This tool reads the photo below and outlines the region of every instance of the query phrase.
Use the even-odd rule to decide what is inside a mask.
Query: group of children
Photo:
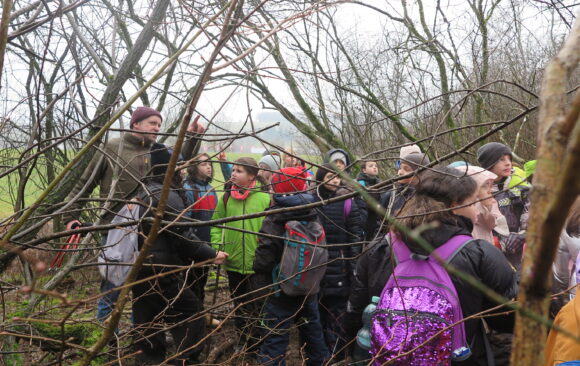
[[[508,299],[517,297],[517,280],[525,244],[530,184],[524,180],[512,185],[512,153],[506,145],[490,142],[478,150],[478,167],[459,161],[448,166],[427,167],[431,160],[416,145],[404,147],[396,163],[399,179],[383,193],[371,188],[370,195],[386,212],[388,220],[366,201],[355,195],[352,181],[341,179],[351,166],[348,153],[339,149],[331,150],[313,178],[296,156],[285,156],[269,151],[258,161],[249,157],[239,158],[231,165],[221,162],[225,180],[224,193],[220,199],[212,186],[213,170],[209,155],[201,154],[191,162],[185,179],[176,178],[166,215],[168,220],[201,221],[238,218],[218,225],[196,226],[194,232],[164,231],[154,245],[151,262],[162,269],[142,269],[140,279],[168,269],[162,265],[199,262],[223,264],[234,306],[234,322],[240,337],[237,350],[252,354],[264,365],[284,365],[291,325],[297,323],[308,366],[346,360],[359,330],[364,309],[384,292],[398,262],[393,252],[393,243],[402,243],[413,258],[429,258],[433,252],[459,237],[467,238],[448,261],[452,266]],[[170,275],[143,282],[134,288],[134,314],[147,314],[134,319],[136,328],[142,327],[144,335],[137,344],[144,362],[156,362],[165,355],[164,333],[154,326],[159,319],[172,323],[178,353],[177,364],[195,364],[200,356],[205,318],[194,316],[203,309],[204,289],[207,279],[207,266],[200,266],[191,273]],[[511,333],[514,316],[501,313],[483,320],[472,316],[495,306],[486,296],[459,276],[449,273],[465,320],[464,340],[470,356],[461,362],[450,353],[437,361],[430,360],[434,347],[429,355],[416,351],[400,356],[407,348],[379,339],[378,333],[390,331],[391,324],[373,323],[373,348],[365,351],[376,363],[398,358],[394,364],[407,365],[455,364],[488,365],[499,359],[491,333]],[[366,190],[379,184],[377,161],[365,161],[355,182]],[[322,276],[317,280],[307,279],[307,273],[316,273],[314,248],[318,244],[325,248]],[[291,255],[299,250],[298,263],[308,269],[286,278],[281,275]],[[139,199],[150,200],[160,188],[160,180],[153,178]],[[300,286],[309,281],[319,281],[306,292]],[[420,241],[407,230],[420,230]],[[272,210],[267,216],[243,217]],[[286,282],[296,285],[296,291],[289,291]],[[161,162],[169,160],[167,152],[162,152]],[[187,211],[189,218],[178,214]]]

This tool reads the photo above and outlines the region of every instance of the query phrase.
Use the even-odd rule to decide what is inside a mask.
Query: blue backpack
[[[389,362],[389,365],[423,366],[450,365],[452,360],[461,362],[472,355],[466,342],[462,311],[456,289],[447,271],[435,258],[434,254],[447,263],[467,244],[471,241],[472,237],[465,235],[455,236],[438,248],[429,256],[423,256],[412,253],[402,240],[391,233],[393,251],[397,264],[394,271],[383,290],[371,323],[371,353],[375,365],[381,365]]]
[[[326,240],[324,230],[322,226],[317,220],[313,221],[294,221],[287,221],[285,225],[284,242],[284,250],[280,263],[274,268],[273,277],[274,282],[280,282],[281,291],[288,296],[303,296],[317,294],[320,289],[320,283],[326,272],[326,264],[328,260],[328,252],[326,246]]]

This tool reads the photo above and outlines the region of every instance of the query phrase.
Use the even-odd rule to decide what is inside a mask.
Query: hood
[[[357,177],[357,181],[363,180],[364,181],[367,183],[367,186],[371,186],[376,184],[379,183],[379,178],[375,176],[376,177],[372,177],[366,174],[367,173],[360,172]]]
[[[348,167],[351,163],[348,153],[345,150],[336,148],[328,151],[325,155],[324,161],[325,163],[329,163],[334,161],[338,159],[341,159],[346,160],[345,163]]]
[[[273,195],[274,205],[270,208],[274,209],[291,207],[295,207],[316,202],[315,198],[312,194],[306,193],[302,193],[296,194],[290,196],[277,194]],[[310,221],[316,218],[317,215],[315,210],[311,208],[306,208],[300,210],[278,213],[273,216],[273,220],[277,222],[284,222],[292,220],[303,221]]]
[[[452,215],[452,219],[446,222],[441,222],[439,227],[424,231],[420,236],[432,245],[435,249],[442,245],[453,237],[459,235],[469,235],[470,237],[473,229],[473,225],[470,219],[457,215]],[[426,255],[430,254],[423,247],[412,240],[402,235],[402,240],[406,243],[410,250],[415,253]]]

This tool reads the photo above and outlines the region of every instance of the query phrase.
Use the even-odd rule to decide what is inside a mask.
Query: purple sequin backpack
[[[379,303],[373,315],[371,325],[371,353],[375,365],[382,365],[400,355],[409,353],[405,356],[401,356],[388,365],[423,366],[450,365],[452,360],[459,361],[467,359],[471,354],[467,344],[463,322],[453,326],[451,325],[464,319],[456,290],[447,271],[433,256],[423,256],[412,253],[404,242],[397,235],[390,233],[391,243],[397,264],[381,294]],[[448,262],[473,238],[464,234],[452,238],[434,251],[442,259]]]

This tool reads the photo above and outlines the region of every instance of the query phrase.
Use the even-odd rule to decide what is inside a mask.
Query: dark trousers
[[[321,296],[319,299],[319,307],[322,326],[326,343],[333,357],[331,361],[335,362],[343,360],[346,354],[345,347],[348,343],[345,329],[343,325],[345,321],[344,317],[346,313],[348,298],[339,296]]]
[[[245,344],[246,349],[251,352],[259,350],[261,329],[260,326],[260,316],[261,310],[264,300],[256,300],[253,295],[242,296],[256,289],[256,287],[253,283],[252,275],[246,275],[231,271],[227,271],[230,293],[235,305],[237,309],[235,313],[235,325],[240,335],[240,344]]]
[[[297,323],[300,335],[300,339],[306,344],[305,349],[307,360],[307,365],[317,366],[322,365],[329,356],[328,350],[325,342],[320,319],[317,300],[316,296],[312,296],[303,303],[294,301],[282,302],[268,300],[265,305],[263,318],[264,330],[264,341],[260,348],[260,364],[271,366],[282,366],[286,365],[285,356],[289,342],[289,331],[293,323]]]
[[[183,277],[176,275],[171,275],[135,285],[132,289],[133,293],[133,313],[135,326],[134,345],[136,349],[142,351],[139,362],[146,363],[160,363],[165,359],[166,349],[165,334],[164,329],[170,328],[179,356],[175,359],[174,364],[178,365],[195,363],[202,350],[202,345],[192,347],[205,336],[205,318],[195,316],[202,308],[201,303],[190,288],[184,285]],[[149,271],[141,271],[139,278],[150,277],[153,273]]]

